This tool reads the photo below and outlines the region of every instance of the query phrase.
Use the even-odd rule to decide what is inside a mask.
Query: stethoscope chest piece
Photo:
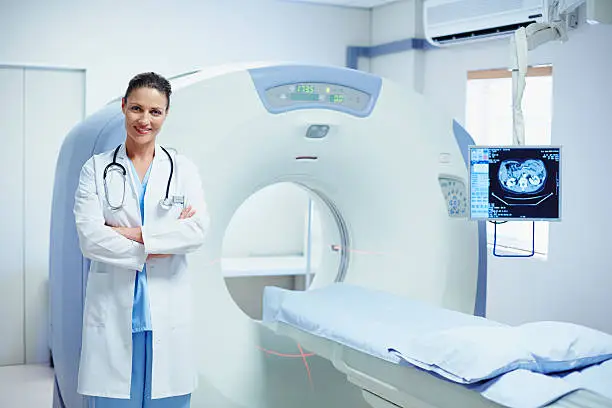
[[[169,199],[168,199],[165,198],[160,200],[160,207],[165,210],[169,210],[172,206],[172,201]]]
[[[163,209],[168,210],[174,206],[180,206],[184,208],[185,206],[185,200],[184,196],[172,196],[172,198],[165,198],[160,200],[160,205]]]

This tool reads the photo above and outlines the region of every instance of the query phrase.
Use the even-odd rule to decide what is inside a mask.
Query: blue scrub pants
[[[89,402],[89,408],[190,408],[190,394],[186,395],[152,400],[151,395],[152,348],[152,334],[149,330],[142,332],[133,333],[132,372],[130,399],[119,399],[99,397],[90,397]]]

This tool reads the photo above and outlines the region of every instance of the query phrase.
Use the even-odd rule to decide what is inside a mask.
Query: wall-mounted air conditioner
[[[493,38],[513,33],[518,28],[536,22],[545,22],[547,18],[547,0],[424,0],[423,7],[425,36],[430,43],[436,46],[441,46]]]

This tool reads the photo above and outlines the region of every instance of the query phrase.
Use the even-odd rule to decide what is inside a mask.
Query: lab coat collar
[[[155,151],[154,156],[153,163],[155,163],[168,160],[168,157],[164,151],[162,150],[160,145],[156,143],[155,146]],[[117,161],[121,160],[126,162],[130,159],[127,156],[125,143],[123,143],[120,148],[117,154]]]

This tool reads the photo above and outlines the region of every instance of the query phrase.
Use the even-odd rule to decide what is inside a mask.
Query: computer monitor
[[[475,220],[486,220],[557,221],[561,219],[560,177],[561,147],[555,146],[469,146],[469,218]]]

